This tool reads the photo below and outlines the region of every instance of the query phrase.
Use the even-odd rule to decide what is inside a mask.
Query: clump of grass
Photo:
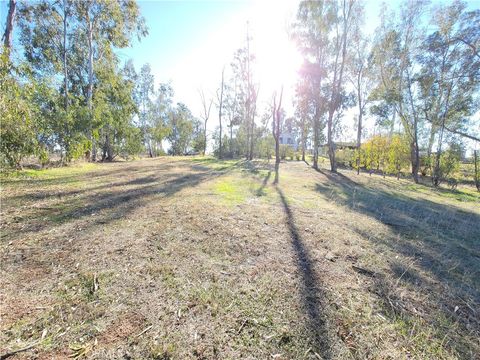
[[[164,344],[151,346],[150,351],[149,357],[147,358],[154,360],[169,360],[175,358],[176,348],[174,344],[170,343],[166,343]]]

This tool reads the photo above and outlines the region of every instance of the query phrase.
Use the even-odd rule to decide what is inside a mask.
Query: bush
[[[284,144],[280,144],[280,146],[279,150],[281,159],[285,161],[288,156],[292,161],[294,156],[294,151],[292,147],[289,145]]]
[[[349,149],[341,149],[336,151],[336,159],[338,164],[347,167],[353,167],[356,159],[355,156],[355,150]]]
[[[460,154],[454,149],[449,149],[441,154],[440,159],[439,177],[442,181],[447,179],[456,172],[458,172],[460,164]]]

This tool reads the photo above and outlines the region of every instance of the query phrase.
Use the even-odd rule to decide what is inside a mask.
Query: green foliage
[[[179,103],[176,108],[171,111],[169,115],[169,120],[168,124],[170,129],[167,139],[170,141],[171,147],[168,152],[173,155],[182,155],[187,154],[195,144],[198,147],[202,145],[198,143],[199,129],[198,125],[196,127],[197,121],[193,116],[191,112],[186,105]],[[197,140],[196,144],[193,140]]]
[[[373,137],[367,141],[363,144],[361,150],[361,164],[368,170],[380,170],[385,171],[385,166],[387,165],[387,170],[388,172],[388,166],[390,165],[390,161],[395,161],[395,159],[390,159],[389,156],[390,155],[389,151],[391,146],[396,146],[397,139],[392,137],[392,141],[389,145],[389,137],[378,135]],[[388,165],[387,164],[387,160],[389,164]]]
[[[343,166],[346,167],[351,167],[355,166],[356,162],[355,160],[356,158],[356,152],[355,150],[347,149],[338,149],[340,150],[336,150],[336,159],[338,164]]]
[[[440,157],[439,172],[438,177],[442,180],[446,180],[455,173],[459,170],[461,153],[458,147],[452,145],[451,148],[443,152]]]
[[[262,137],[262,138],[258,140],[257,145],[258,156],[261,158],[270,159],[274,156],[274,147],[275,145],[273,136],[269,135],[271,136]]]
[[[282,160],[287,160],[285,159],[289,158],[292,160],[293,160],[295,152],[293,148],[289,145],[284,144],[280,144],[279,148],[280,156]]]
[[[22,84],[16,79],[15,75],[24,75],[24,69],[14,67],[7,57],[6,52],[2,52],[0,59],[0,116],[1,120],[0,133],[0,151],[6,164],[12,167],[20,168],[22,159],[26,156],[34,154],[37,148],[37,140],[33,121],[35,110],[32,104],[32,97],[35,91],[35,83]]]
[[[396,174],[398,178],[402,170],[408,166],[409,162],[410,151],[408,143],[408,139],[403,136],[399,135],[394,135],[390,141],[388,148],[387,157],[387,163],[386,172],[390,174]]]

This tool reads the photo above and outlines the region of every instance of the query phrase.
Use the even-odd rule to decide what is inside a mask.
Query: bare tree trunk
[[[306,161],[305,158],[306,139],[306,133],[305,124],[303,124],[302,127],[302,136],[301,140],[302,152],[302,156],[301,160],[304,162]]]
[[[357,159],[357,176],[360,172],[361,156],[361,146],[362,126],[362,121],[363,113],[361,108],[359,105],[360,110],[358,118],[357,138],[357,152],[358,150]]]
[[[229,149],[230,155],[233,159],[233,123],[234,122],[230,121],[230,138]]]
[[[318,159],[319,139],[319,116],[320,118],[319,109],[319,105],[317,104],[315,111],[313,127],[313,144],[314,148],[313,155],[313,162],[312,167],[316,170],[318,170]]]
[[[223,68],[222,71],[222,76],[220,93],[219,98],[219,159],[222,159],[222,113],[223,103],[224,83],[224,72],[225,68]]]
[[[249,160],[253,160],[254,151],[255,135],[255,119],[254,121],[255,113],[255,109],[252,113],[251,126],[251,137],[249,153]]]
[[[272,112],[273,121],[272,128],[275,141],[275,175],[274,184],[278,184],[279,180],[279,176],[280,154],[279,144],[280,126],[281,106],[283,94],[283,87],[282,87],[279,99],[278,107],[276,101],[276,95],[274,95],[273,102],[273,114]]]
[[[13,31],[14,24],[16,12],[16,0],[10,0],[9,3],[9,8],[5,27],[5,31],[3,36],[4,44],[5,47],[8,55],[12,47]]]
[[[335,145],[333,142],[333,117],[334,113],[330,111],[327,126],[327,131],[328,153],[332,172],[336,172],[337,171],[337,167],[335,155]]]
[[[207,141],[207,120],[208,120],[207,118],[204,122],[204,142],[203,151],[203,155],[204,157],[206,153]]]

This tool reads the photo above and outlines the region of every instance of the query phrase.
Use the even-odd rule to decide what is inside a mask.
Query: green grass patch
[[[214,189],[216,193],[221,196],[222,200],[226,203],[230,205],[235,205],[243,203],[247,198],[245,190],[237,181],[231,181],[234,179],[230,178],[225,178],[221,180],[216,183]]]
[[[70,166],[46,169],[26,169],[9,173],[4,173],[0,175],[0,181],[3,183],[14,183],[24,181],[39,180],[53,183],[56,181],[62,180],[62,182],[78,182],[78,179],[74,179],[73,177],[82,175],[99,168],[100,164],[88,163],[81,163]],[[65,181],[69,178],[73,179]]]

